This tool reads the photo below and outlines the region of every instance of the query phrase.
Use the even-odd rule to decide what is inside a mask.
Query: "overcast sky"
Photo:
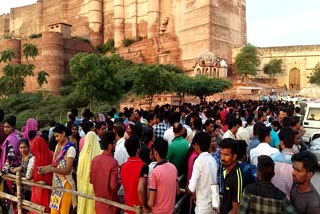
[[[320,44],[320,29],[318,25],[320,18],[320,0],[310,0],[306,1],[298,0],[247,0],[247,34],[248,42],[258,46],[274,46],[297,45]],[[6,13],[10,13],[10,7],[17,7],[34,3],[38,0],[0,0],[0,14]]]

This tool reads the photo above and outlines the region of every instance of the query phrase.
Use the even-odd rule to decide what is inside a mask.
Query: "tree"
[[[251,75],[255,76],[257,73],[257,68],[260,64],[260,61],[257,55],[258,54],[257,49],[256,47],[250,44],[247,44],[247,45],[243,47],[238,55],[236,56],[235,61],[236,68],[238,72],[246,77],[246,76]]]
[[[171,91],[172,87],[172,73],[164,68],[162,65],[140,65],[134,73],[134,84],[132,89],[133,93],[139,96],[145,96],[149,99],[148,100],[149,107],[151,107],[153,102],[157,95],[163,93]]]
[[[9,49],[5,50],[0,53],[1,55],[0,62],[2,62],[6,63],[8,62],[6,61],[11,62],[12,59],[15,58],[15,54],[13,49]]]
[[[70,74],[73,80],[74,84],[74,89],[76,93],[79,97],[89,99],[90,105],[90,110],[93,111],[93,99],[110,102],[118,100],[121,96],[122,92],[122,88],[121,82],[114,76],[117,72],[117,66],[112,65],[111,60],[106,57],[101,55],[97,55],[93,53],[78,53],[71,59],[69,64],[70,70]]]
[[[23,46],[23,54],[28,62],[29,57],[31,57],[34,61],[36,56],[37,57],[39,54],[37,46],[33,44],[29,43],[25,43]]]
[[[275,75],[281,73],[282,71],[282,66],[283,62],[282,59],[274,59],[269,62],[269,63],[264,65],[263,69],[264,73],[270,76],[270,78],[274,79]]]
[[[317,63],[316,67],[315,65],[314,71],[311,76],[307,77],[309,78],[309,83],[314,84],[320,85],[320,63]]]
[[[218,78],[210,78],[206,76],[202,75],[197,75],[199,76],[194,77],[190,83],[190,90],[188,93],[189,95],[198,96],[202,104],[203,103],[205,102],[207,97],[216,93],[219,93],[231,87],[232,83],[226,80]]]
[[[48,83],[48,82],[46,77],[50,75],[45,71],[43,70],[39,72],[38,73],[37,78],[37,82],[40,88],[43,87],[41,86]]]
[[[187,75],[183,74],[176,74],[174,73],[172,78],[173,82],[172,87],[173,87],[172,91],[176,93],[180,100],[179,102],[180,106],[185,100],[185,95],[189,94],[189,93],[191,90],[191,82],[193,79],[193,78]]]
[[[6,97],[19,94],[24,90],[25,84],[25,78],[29,76],[34,76],[34,71],[36,65],[29,63],[28,59],[29,57],[34,58],[39,55],[37,47],[33,44],[25,43],[23,46],[23,54],[27,61],[27,64],[12,64],[11,61],[15,56],[14,51],[11,49],[5,50],[1,52],[0,62],[8,63],[3,67],[3,75],[0,79],[0,89],[1,87],[0,95]],[[38,82],[40,87],[44,83]]]

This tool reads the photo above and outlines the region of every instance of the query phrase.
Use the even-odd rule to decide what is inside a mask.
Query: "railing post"
[[[16,173],[16,179],[17,195],[17,206],[18,214],[22,214],[22,204],[21,189],[21,172],[18,170]]]

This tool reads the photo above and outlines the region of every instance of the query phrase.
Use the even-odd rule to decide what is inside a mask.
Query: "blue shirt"
[[[278,162],[285,163],[292,165],[292,163],[291,159],[294,153],[293,153],[292,149],[286,149],[288,148],[284,149],[279,153],[274,154],[270,155],[270,156],[274,162]]]
[[[247,150],[248,154],[250,154],[250,150],[253,149],[259,145],[260,141],[258,138],[258,137],[253,136],[251,140],[248,145]]]
[[[275,132],[273,128],[271,128],[271,132],[270,133],[271,137],[270,146],[275,148],[280,145],[280,140],[277,133]]]
[[[243,181],[243,185],[244,189],[248,184],[256,183],[257,181],[257,167],[255,165],[247,163],[248,162],[243,162],[239,163],[239,164],[242,174]]]

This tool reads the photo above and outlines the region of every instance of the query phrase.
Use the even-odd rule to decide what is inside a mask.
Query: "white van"
[[[302,136],[302,140],[308,144],[312,141],[317,138],[320,138],[320,101],[308,101],[306,102],[300,102],[301,112],[304,116],[302,120],[302,124],[306,131],[306,133]]]

